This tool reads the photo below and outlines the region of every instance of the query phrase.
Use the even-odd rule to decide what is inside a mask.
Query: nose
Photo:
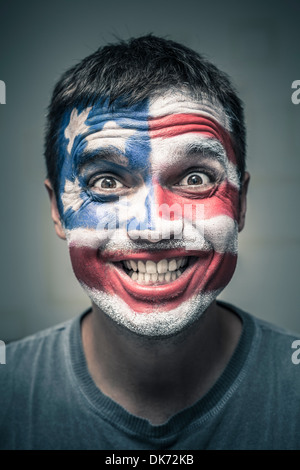
[[[180,204],[176,203],[170,204],[170,199],[166,197],[164,188],[157,182],[149,183],[136,194],[132,217],[128,218],[127,232],[130,239],[135,240],[143,240],[152,243],[156,243],[164,239],[169,239],[180,238],[182,231],[182,213]]]

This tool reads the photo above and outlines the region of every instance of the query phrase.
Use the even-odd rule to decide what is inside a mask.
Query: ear
[[[63,228],[59,213],[55,194],[49,179],[46,179],[44,182],[46,188],[50,199],[51,209],[51,216],[55,226],[55,229],[56,233],[61,239],[66,240],[66,236]]]
[[[239,233],[244,228],[247,205],[247,195],[248,187],[250,179],[250,174],[247,172],[245,172],[240,192],[239,209],[239,218],[238,225]]]

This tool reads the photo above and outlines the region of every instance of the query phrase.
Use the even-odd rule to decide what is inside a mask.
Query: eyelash
[[[115,180],[125,186],[126,186],[122,180],[118,177],[114,175],[108,173],[106,174],[107,173],[99,175],[94,175],[94,176],[90,178],[87,184],[87,186],[90,190],[99,180],[106,178],[110,178]]]
[[[179,182],[180,181],[190,175],[192,175],[195,173],[202,173],[209,177],[210,181],[211,180],[209,184],[216,183],[218,180],[217,176],[215,172],[210,170],[211,169],[204,168],[206,169],[200,168],[192,168],[194,169],[190,169],[180,178]],[[179,183],[176,184],[179,185]]]
[[[209,197],[214,192],[217,187],[216,183],[218,183],[221,179],[216,172],[207,168],[204,169],[199,167],[190,169],[182,175],[176,184],[172,183],[170,187],[173,187],[175,192],[183,193],[183,195],[188,194],[189,198]],[[126,192],[126,188],[130,189],[130,186],[126,185],[120,176],[109,173],[94,174],[87,182],[86,187],[86,191],[91,200],[98,203],[115,202],[122,192],[122,189]],[[107,190],[102,193],[93,188],[96,182],[104,178],[111,178],[122,184],[123,188],[112,188],[112,191]],[[201,185],[180,185],[179,182],[190,175],[195,173],[202,173],[209,177],[210,181]],[[195,190],[195,187],[202,187],[202,190]]]
[[[206,168],[205,169],[201,168],[193,168],[188,170],[185,174],[180,177],[179,181],[188,176],[194,173],[202,173],[208,176],[212,181],[213,182],[217,181],[216,175],[215,172],[210,170]],[[108,173],[105,174],[97,175],[92,176],[88,181],[87,183],[87,187],[90,188],[99,180],[103,179],[104,178],[111,178],[119,182],[125,186],[127,186],[122,180],[122,179],[115,175]]]

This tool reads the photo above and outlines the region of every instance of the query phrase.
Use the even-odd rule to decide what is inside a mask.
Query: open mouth
[[[177,249],[130,252],[118,251],[112,252],[106,251],[105,253],[97,251],[95,257],[95,249],[90,247],[79,247],[71,246],[70,251],[74,271],[81,282],[89,288],[104,292],[122,299],[134,312],[143,312],[152,311],[153,305],[159,306],[159,309],[169,310],[175,308],[184,301],[193,297],[200,291],[206,288],[207,283],[210,278],[209,273],[219,261],[213,250],[206,251]]]
[[[167,259],[168,258],[162,259],[157,262],[152,260],[130,259],[121,261],[117,263],[119,268],[121,268],[132,280],[141,285],[165,285],[178,279],[192,263],[192,259],[196,257],[184,256],[186,257],[179,257]]]
[[[147,305],[158,304],[161,306],[167,302],[169,307],[175,308],[180,299],[191,298],[199,289],[201,285],[205,281],[207,269],[213,256],[213,252],[206,252],[180,253],[174,249],[172,254],[169,249],[169,253],[158,252],[154,254],[148,252],[129,254],[125,256],[120,253],[112,260],[110,256],[108,261],[112,268],[110,271],[110,281],[114,292],[118,292],[135,311],[147,311]]]

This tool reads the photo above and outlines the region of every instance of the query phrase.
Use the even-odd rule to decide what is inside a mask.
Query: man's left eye
[[[117,189],[124,188],[124,186],[120,181],[113,177],[109,176],[105,176],[98,179],[93,183],[93,189],[104,190],[113,190]]]
[[[211,178],[206,174],[202,172],[194,172],[189,174],[179,181],[178,185],[181,186],[194,186],[205,185],[211,183]]]

